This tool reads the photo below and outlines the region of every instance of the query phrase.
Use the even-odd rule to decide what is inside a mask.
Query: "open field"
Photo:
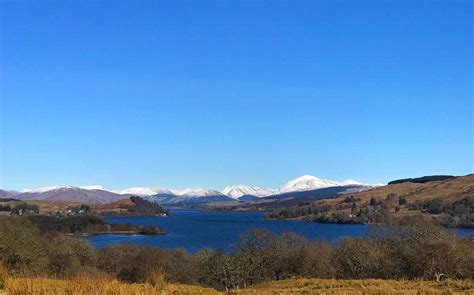
[[[84,203],[79,202],[69,201],[50,201],[34,200],[30,200],[24,201],[26,200],[5,201],[4,199],[0,199],[0,205],[8,205],[12,207],[23,204],[27,203],[29,205],[34,205],[38,206],[39,212],[41,214],[52,214],[60,210],[65,210],[69,207],[79,206]],[[0,215],[9,216],[11,212],[5,211],[0,211]]]
[[[411,281],[379,280],[372,279],[362,280],[346,280],[324,279],[291,279],[287,280],[277,281],[257,285],[237,291],[236,294],[327,294],[472,294],[474,291],[474,282],[469,280],[459,281],[449,280],[437,283],[433,281]]]
[[[146,295],[151,294],[255,294],[472,294],[474,290],[474,281],[470,280],[448,280],[440,282],[424,281],[369,280],[344,280],[322,279],[292,279],[265,283],[235,291],[225,292],[219,292],[215,290],[198,286],[175,284],[168,284],[162,281],[155,282],[155,284],[127,284],[106,278],[79,277],[72,280],[63,280],[40,278],[6,278],[4,293],[12,295],[23,295],[30,294],[34,295],[53,294],[76,294],[80,295],[99,294],[111,294],[115,295],[136,294]]]
[[[6,294],[13,295],[55,295],[70,294],[85,295],[98,294],[121,295],[129,295],[174,294],[221,294],[217,291],[212,289],[196,286],[176,284],[157,284],[154,286],[151,284],[127,284],[105,278],[80,277],[70,280],[64,280],[41,278],[7,278],[5,282],[5,288]]]

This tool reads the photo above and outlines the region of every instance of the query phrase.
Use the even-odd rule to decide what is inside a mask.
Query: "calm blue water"
[[[100,248],[111,244],[124,243],[132,243],[163,248],[183,248],[192,253],[204,248],[222,249],[226,251],[230,250],[232,244],[238,241],[240,234],[254,228],[262,228],[277,233],[292,231],[312,239],[323,239],[330,242],[334,242],[345,236],[358,237],[364,237],[367,233],[368,225],[321,224],[317,223],[293,221],[281,221],[265,220],[261,212],[224,212],[189,210],[174,210],[172,217],[110,217],[105,220],[117,223],[128,223],[136,225],[156,225],[165,229],[168,234],[157,236],[127,235],[96,235],[88,238],[96,247]],[[457,233],[462,236],[474,235],[474,230],[461,230]]]

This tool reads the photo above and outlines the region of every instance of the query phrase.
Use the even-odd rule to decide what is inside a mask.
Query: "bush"
[[[386,255],[385,249],[372,241],[367,239],[353,238],[346,238],[341,243],[334,251],[334,263],[336,266],[338,277],[345,278],[353,278],[357,279],[368,278],[383,278],[387,277],[386,272],[388,268],[385,264],[389,261]]]
[[[181,250],[165,250],[135,245],[113,245],[99,250],[99,256],[98,266],[99,270],[116,276],[120,279],[129,282],[136,282],[138,283],[146,281],[150,273],[161,271],[165,273],[168,281],[172,282],[191,283],[195,282],[196,278],[194,262],[194,257]]]

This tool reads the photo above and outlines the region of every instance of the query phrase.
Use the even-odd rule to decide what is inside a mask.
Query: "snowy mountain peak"
[[[201,197],[210,196],[223,195],[219,192],[214,190],[200,189],[186,189],[182,190],[171,190],[171,194],[172,193],[178,196],[195,197]]]
[[[366,185],[363,183],[359,182],[355,180],[346,180],[342,182],[342,185]]]
[[[301,181],[306,181],[321,180],[321,179],[312,175],[304,175],[302,176],[297,178],[293,180],[290,181],[296,181],[294,182]]]
[[[385,184],[381,184],[375,185],[367,184],[354,180],[347,180],[340,182],[332,180],[321,179],[317,177],[310,175],[305,175],[288,182],[280,188],[279,193],[283,193],[295,191],[302,191],[311,190],[329,187],[342,186],[365,186],[372,187],[381,185]]]
[[[120,190],[116,190],[112,191],[112,192],[120,194],[131,194],[141,196],[147,196],[159,194],[174,194],[168,189],[157,188],[141,187],[133,187],[129,188]]]
[[[99,185],[88,185],[86,186],[80,186],[81,189],[90,190],[102,190],[106,191],[106,190],[103,186]]]
[[[76,187],[63,185],[55,185],[57,186],[39,187],[41,188],[31,189],[24,189],[20,192],[25,193],[42,193],[55,190],[63,190],[76,189]]]
[[[244,185],[238,185],[234,186],[231,186],[225,187],[221,194],[223,194],[235,199],[237,199],[242,196],[245,195],[251,195],[259,197],[265,197],[271,195],[275,193],[275,191],[276,190],[257,187],[252,187]]]
[[[279,192],[282,193],[296,191],[301,191],[310,190],[328,187],[337,186],[341,186],[342,183],[335,181],[331,180],[327,180],[321,179],[311,175],[305,175],[288,182],[280,188]]]

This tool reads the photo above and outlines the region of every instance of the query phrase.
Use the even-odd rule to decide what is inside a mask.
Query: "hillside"
[[[360,223],[383,222],[387,219],[407,215],[415,215],[435,218],[445,225],[455,227],[474,227],[474,174],[464,176],[445,180],[423,183],[403,182],[380,187],[364,192],[344,194],[334,198],[322,200],[301,204],[287,208],[278,208],[268,215],[269,218],[288,219],[301,219],[320,222],[339,223]]]
[[[400,197],[405,197],[410,202],[421,201],[435,197],[439,197],[449,201],[456,201],[470,195],[474,195],[474,174],[470,174],[465,176],[452,179],[422,183],[406,182],[379,187],[366,192],[361,192],[356,194],[352,194],[363,201],[367,201],[373,198],[380,200],[385,199],[390,194],[395,194]],[[332,200],[328,201],[328,204],[333,203],[337,203],[339,200],[348,196],[348,193]]]
[[[18,194],[14,196],[16,199],[25,200],[57,201],[69,201],[85,203],[92,203],[101,204],[113,202],[122,199],[132,196],[119,194],[104,190],[98,189],[87,189],[76,187],[68,186],[63,187],[59,187],[47,190],[45,189],[30,191]]]

